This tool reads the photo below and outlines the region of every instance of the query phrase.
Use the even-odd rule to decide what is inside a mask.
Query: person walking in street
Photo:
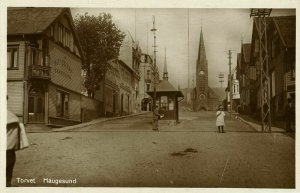
[[[292,127],[294,120],[295,112],[292,106],[292,102],[291,98],[288,98],[288,104],[286,105],[285,112],[285,118],[286,132],[292,132]]]
[[[156,105],[153,113],[153,129],[154,131],[158,131],[158,119],[159,119],[161,115],[159,113],[158,109],[158,105]]]
[[[220,132],[224,133],[225,120],[224,122],[225,112],[223,111],[223,107],[221,104],[221,107],[220,105],[216,114],[216,125],[218,128],[219,133],[222,133]]]

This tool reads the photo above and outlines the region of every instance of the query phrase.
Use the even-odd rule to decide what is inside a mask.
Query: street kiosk
[[[174,120],[176,125],[177,122],[178,124],[179,118],[179,113],[178,102],[182,100],[184,96],[181,91],[180,91],[176,89],[169,83],[168,79],[162,79],[164,80],[160,80],[156,88],[156,103],[159,107],[159,113],[162,115],[161,120]],[[154,93],[154,91],[148,91],[147,94],[149,94],[153,99]]]

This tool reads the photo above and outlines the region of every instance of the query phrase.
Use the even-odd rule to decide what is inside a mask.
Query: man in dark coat
[[[158,131],[158,120],[160,117],[160,115],[158,109],[158,105],[156,105],[156,106],[153,113],[153,129],[154,131]]]

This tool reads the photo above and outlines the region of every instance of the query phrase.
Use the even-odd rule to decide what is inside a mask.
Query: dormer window
[[[72,35],[71,31],[64,26],[65,25],[59,24],[58,31],[59,31],[58,36],[58,41],[60,42],[66,47],[70,48],[71,51],[75,52],[73,35]]]

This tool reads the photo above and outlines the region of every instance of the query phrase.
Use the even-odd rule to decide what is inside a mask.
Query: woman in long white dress
[[[222,133],[220,132],[224,133],[225,120],[224,122],[225,112],[223,110],[223,106],[219,106],[218,110],[216,114],[217,118],[216,119],[216,125],[218,128],[219,133]]]

